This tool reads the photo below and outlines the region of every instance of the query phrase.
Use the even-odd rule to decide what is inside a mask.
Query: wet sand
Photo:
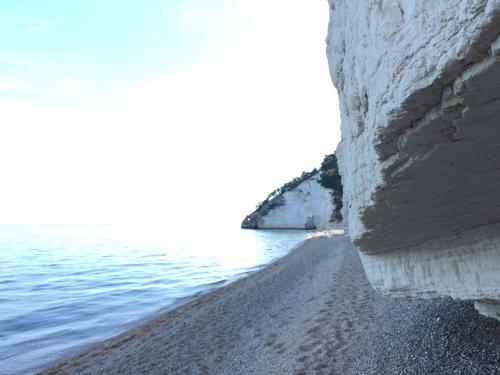
[[[286,256],[248,277],[211,292],[107,341],[98,344],[41,372],[45,374],[319,374],[403,374],[500,373],[500,322],[478,316],[469,303],[449,301],[388,301],[374,293],[366,278],[356,251],[347,238],[341,237],[309,239]]]

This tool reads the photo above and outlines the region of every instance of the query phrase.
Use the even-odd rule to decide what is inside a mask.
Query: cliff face
[[[335,210],[332,195],[332,191],[323,187],[319,182],[319,172],[316,172],[292,189],[283,193],[276,197],[269,203],[263,203],[251,214],[247,216],[241,225],[242,228],[263,229],[319,229],[328,228]]]
[[[242,228],[261,229],[321,229],[329,227],[334,215],[335,209],[331,190],[324,187],[319,182],[320,176],[319,172],[315,172],[291,189],[280,194],[269,202],[263,202],[253,213],[246,217],[242,224]]]
[[[327,52],[333,82],[339,92],[342,126],[342,140],[337,151],[344,187],[344,213],[351,238],[361,251],[363,263],[373,287],[388,296],[418,298],[446,296],[474,300],[480,313],[500,318],[500,0],[437,0],[429,3],[410,0],[330,0],[330,18]]]

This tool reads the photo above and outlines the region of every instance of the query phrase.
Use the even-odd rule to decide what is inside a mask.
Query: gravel
[[[377,312],[383,324],[378,331],[377,350],[371,353],[371,365],[374,373],[381,374],[479,374],[500,374],[500,321],[478,315],[471,302],[455,301],[450,299],[415,301],[392,301],[379,298],[377,302]]]
[[[365,375],[376,374],[500,374],[500,322],[478,315],[470,303],[448,300],[402,301],[386,299],[378,295],[371,289],[355,249],[345,237],[309,239],[283,258],[250,276],[198,298],[172,311],[159,316],[121,335],[101,343],[42,372],[46,374],[262,374],[361,374]]]

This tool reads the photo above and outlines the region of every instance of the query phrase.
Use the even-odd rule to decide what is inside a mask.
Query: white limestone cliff
[[[324,187],[319,183],[319,172],[317,172],[292,189],[281,194],[276,201],[279,204],[274,204],[270,207],[261,204],[255,212],[245,218],[242,224],[242,228],[263,229],[325,229],[332,226],[335,209],[331,190]]]
[[[339,92],[342,126],[342,140],[337,150],[344,188],[344,215],[352,241],[359,247],[368,277],[376,290],[393,297],[420,298],[448,296],[475,301],[478,312],[500,319],[500,0],[330,0],[330,19],[327,48],[332,80]]]

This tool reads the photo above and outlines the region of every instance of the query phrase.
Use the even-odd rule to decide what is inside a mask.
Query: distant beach
[[[478,315],[470,303],[447,300],[413,301],[385,300],[372,290],[362,268],[357,252],[345,236],[312,238],[307,240],[287,255],[245,278],[213,291],[113,338],[98,344],[41,372],[41,374],[323,374],[493,374],[500,372],[500,323]]]
[[[340,236],[344,235],[344,229],[336,228],[334,229],[317,230],[309,232],[309,238],[326,237]]]

